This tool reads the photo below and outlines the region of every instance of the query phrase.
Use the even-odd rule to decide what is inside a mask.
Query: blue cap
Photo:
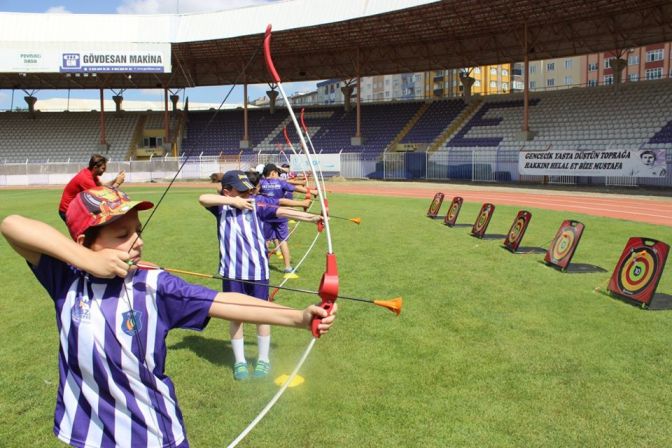
[[[222,178],[221,183],[223,187],[230,186],[240,192],[245,192],[249,190],[253,189],[253,185],[249,181],[248,177],[243,171],[237,170],[233,170],[225,173]]]

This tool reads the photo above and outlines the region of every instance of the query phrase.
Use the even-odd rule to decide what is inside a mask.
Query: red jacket
[[[92,171],[87,168],[84,168],[77,173],[68,183],[65,187],[62,196],[59,206],[59,211],[65,213],[67,210],[70,203],[75,197],[80,192],[93,187],[101,185],[101,184],[97,176],[94,176]]]

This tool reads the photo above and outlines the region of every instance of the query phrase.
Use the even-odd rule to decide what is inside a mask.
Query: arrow
[[[217,274],[206,274],[179,269],[162,267],[145,261],[140,261],[134,265],[139,269],[148,270],[161,269],[167,272],[205,278],[223,280],[229,280],[256,285],[267,286],[271,288],[279,289],[308,294],[315,295],[319,295],[318,291],[280,286],[268,285],[250,280],[243,280],[224,277]],[[385,308],[393,312],[397,315],[400,315],[403,302],[403,297],[398,297],[387,300],[372,299],[353,297],[338,295],[337,298],[347,300],[369,303]]]

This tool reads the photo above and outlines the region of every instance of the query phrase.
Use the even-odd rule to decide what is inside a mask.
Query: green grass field
[[[543,254],[513,255],[500,247],[502,240],[470,238],[469,227],[448,228],[424,217],[431,199],[404,199],[334,194],[329,198],[333,215],[363,217],[361,226],[333,220],[334,249],[338,256],[342,294],[374,298],[404,297],[404,308],[400,317],[374,306],[341,300],[337,327],[317,344],[302,371],[306,383],[290,390],[240,446],[309,447],[447,447],[669,446],[672,439],[672,355],[672,311],[646,311],[595,292],[596,287],[604,288],[629,236],[646,236],[672,243],[672,228],[533,208],[533,218],[521,246],[547,247],[563,219],[580,219],[587,226],[572,262],[600,266],[607,272],[563,273],[542,265]],[[9,447],[62,446],[52,434],[53,412],[58,379],[56,326],[50,301],[23,261],[0,240],[0,314],[3,318],[0,351],[0,445]],[[205,332],[175,331],[170,334],[167,373],[174,379],[192,447],[223,446],[232,440],[265,405],[278,388],[270,381],[234,382],[231,371],[232,358],[226,322],[212,321]],[[215,219],[196,202],[200,190],[173,188],[163,202],[144,235],[146,260],[171,267],[213,274],[218,263]],[[0,218],[13,213],[44,220],[66,231],[56,212],[60,190],[1,190]],[[274,377],[290,371],[310,339],[309,332],[274,328],[271,355]],[[321,240],[290,285],[316,289],[324,266],[325,239]],[[487,234],[506,234],[518,209],[498,205]],[[301,256],[314,236],[314,226],[303,223],[290,243],[295,260]],[[301,308],[317,298],[281,291],[277,301]],[[465,203],[457,223],[472,225],[481,204]],[[161,188],[128,188],[131,198],[158,200]],[[668,265],[657,291],[672,294],[672,267]],[[247,355],[252,360],[256,354],[256,339],[247,327]],[[218,280],[188,279],[219,289]],[[278,282],[281,274],[275,270],[271,281]]]

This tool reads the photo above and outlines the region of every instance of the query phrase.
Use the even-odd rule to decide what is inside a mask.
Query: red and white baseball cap
[[[99,186],[80,192],[71,202],[66,213],[66,224],[72,238],[76,240],[78,236],[84,234],[88,228],[105,225],[117,220],[133,209],[144,210],[150,209],[155,205],[148,201],[132,201],[124,192],[104,186]]]

